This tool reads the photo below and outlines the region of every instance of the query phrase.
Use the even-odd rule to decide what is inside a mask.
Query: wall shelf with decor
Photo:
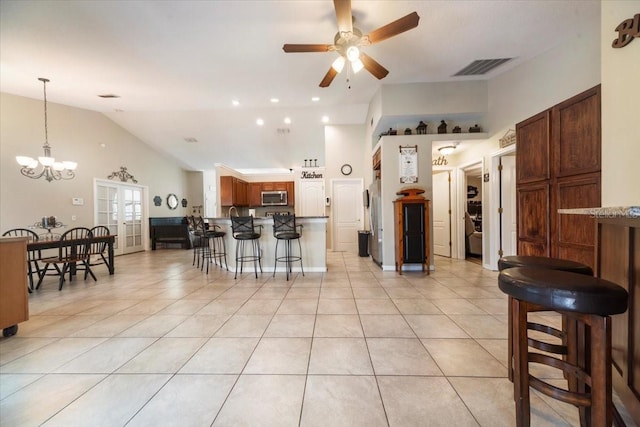
[[[469,112],[471,113],[445,114],[438,114],[402,116],[388,116],[384,117],[380,120],[371,134],[373,147],[377,143],[382,136],[421,136],[428,135],[435,136],[448,135],[455,138],[462,135],[471,135],[477,138],[478,134],[487,134],[486,117],[486,113]],[[446,125],[446,133],[438,133],[438,128],[442,123],[443,120]],[[426,129],[421,126],[426,124]],[[455,133],[453,128],[457,128]],[[411,131],[410,135],[407,131]]]

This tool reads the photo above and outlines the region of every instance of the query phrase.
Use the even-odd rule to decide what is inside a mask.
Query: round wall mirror
[[[171,193],[167,196],[167,207],[168,205],[169,209],[174,210],[178,207],[179,203],[179,199],[178,198],[175,194]]]

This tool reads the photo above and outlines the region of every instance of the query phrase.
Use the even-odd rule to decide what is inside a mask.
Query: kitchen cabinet
[[[253,208],[262,206],[261,201],[262,183],[258,182],[248,183],[249,203],[249,207]]]
[[[395,215],[394,227],[395,233],[395,270],[402,274],[403,264],[408,263],[422,264],[422,271],[430,272],[430,236],[429,201],[420,195],[425,190],[417,188],[403,189],[396,194],[403,196],[393,202]]]
[[[568,209],[600,206],[601,200],[600,155],[601,149],[600,86],[596,86],[526,120],[516,125],[517,144],[516,171],[518,254],[553,257],[576,261],[594,267],[595,253],[595,219],[586,216],[576,218],[564,217],[557,213],[558,209]]]
[[[288,206],[293,207],[295,206],[295,186],[293,181],[289,181],[287,182],[286,183],[286,190],[288,194]]]
[[[245,207],[249,205],[248,188],[248,183],[238,178],[231,176],[220,176],[220,202],[221,206],[228,206]]]
[[[28,320],[29,316],[27,286],[27,237],[0,238],[0,329],[3,329],[3,336],[9,336],[14,335],[17,331],[18,327],[18,323]]]

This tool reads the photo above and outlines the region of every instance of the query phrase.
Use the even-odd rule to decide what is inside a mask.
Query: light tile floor
[[[77,280],[58,291],[56,277],[48,278],[30,298],[30,320],[19,325],[18,335],[0,340],[0,424],[4,426],[327,426],[515,426],[512,386],[506,377],[506,297],[497,289],[497,274],[470,262],[438,258],[433,274],[383,272],[369,259],[346,253],[328,253],[328,273],[296,274],[287,282],[284,274],[263,274],[256,280],[252,272],[233,280],[233,274],[212,266],[208,275],[193,267],[191,251],[168,249],[117,257],[115,276],[109,276],[103,267],[97,267],[98,282]],[[532,426],[579,425],[575,408],[533,394]],[[546,377],[558,378],[552,370]]]

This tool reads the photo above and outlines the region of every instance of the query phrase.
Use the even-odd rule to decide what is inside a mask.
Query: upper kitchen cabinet
[[[249,205],[248,183],[242,180],[232,176],[220,176],[220,200],[221,206],[232,206],[243,207]]]
[[[248,183],[249,207],[253,208],[262,206],[262,200],[261,196],[262,190],[262,183],[258,182]]]

